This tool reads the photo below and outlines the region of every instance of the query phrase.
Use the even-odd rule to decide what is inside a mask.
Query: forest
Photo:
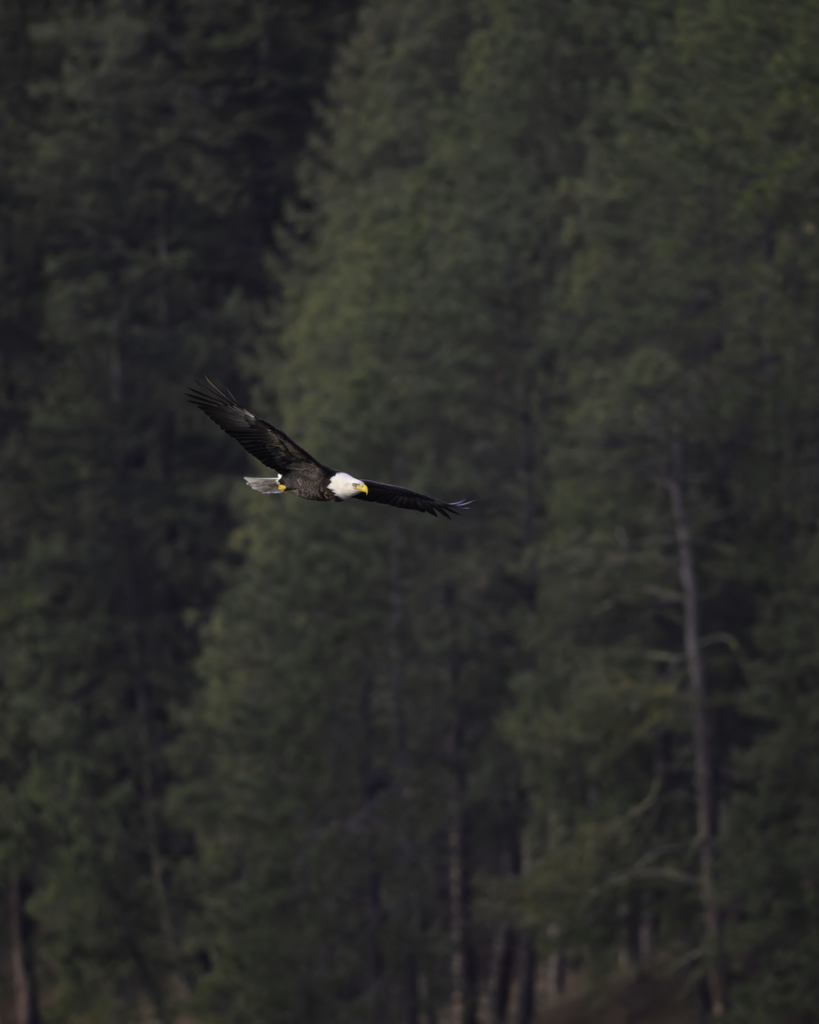
[[[597,1024],[615,986],[658,986],[666,1008],[616,1022],[776,1024],[819,1020],[819,0],[0,0],[0,1024]],[[453,521],[363,502],[328,504],[256,494],[241,477],[265,471],[184,398],[206,374],[330,465],[473,506]]]

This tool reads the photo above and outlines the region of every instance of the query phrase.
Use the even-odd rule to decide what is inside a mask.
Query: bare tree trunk
[[[366,860],[366,882],[368,917],[367,957],[369,978],[368,989],[369,1016],[373,1024],[379,1024],[383,1019],[384,960],[382,953],[382,921],[383,915],[381,874],[376,843],[367,843]],[[359,782],[362,805],[366,806],[371,801],[376,790],[376,783],[373,759],[374,740],[372,715],[373,681],[371,674],[366,671],[361,680],[358,711],[360,738],[358,747],[359,761]]]
[[[537,614],[538,582],[536,551],[537,453],[537,431],[539,407],[537,400],[535,378],[524,368],[520,379],[521,383],[520,399],[522,436],[521,440],[522,466],[524,485],[521,531],[525,554],[523,570],[525,602],[530,618],[534,622]],[[535,983],[537,964],[537,954],[532,933],[524,932],[518,937],[519,983],[515,1024],[530,1024],[535,1011]],[[527,875],[531,865],[531,853],[525,840],[521,847],[521,875]]]
[[[399,817],[400,824],[398,861],[401,911],[405,940],[402,975],[404,1019],[407,1024],[419,1024],[419,973],[416,949],[419,926],[419,908],[412,883],[416,860],[415,845],[412,833],[412,791],[410,763],[408,753],[404,682],[404,658],[401,633],[404,618],[400,548],[400,526],[396,525],[390,543],[389,600],[388,640],[391,670],[390,675],[393,704],[395,738],[393,746],[396,789],[406,809]]]
[[[559,943],[561,935],[561,929],[559,923],[552,920],[546,927],[546,933],[550,943],[550,949],[546,956],[545,966],[544,991],[546,1005],[552,1005],[559,999],[563,986],[565,962]],[[560,845],[562,834],[560,819],[556,810],[553,808],[548,811],[546,840],[547,850],[552,851]],[[528,845],[523,846],[524,859],[524,869],[531,856]]]
[[[450,949],[451,1021],[455,1024],[475,1024],[476,1001],[471,968],[470,931],[470,909],[466,851],[465,770],[462,751],[462,709],[459,697],[462,657],[457,640],[456,615],[456,593],[453,585],[447,584],[443,596],[449,619],[449,726],[446,740],[449,765],[450,790],[447,835],[448,861],[448,884],[450,919]]]
[[[486,1018],[489,1024],[503,1024],[506,1016],[513,973],[515,950],[515,934],[511,928],[504,926],[498,930],[493,944],[491,964],[487,989]]]
[[[535,978],[537,957],[533,938],[531,934],[525,933],[522,937],[520,943],[520,984],[518,996],[518,1004],[515,1024],[528,1024],[532,1021],[535,1007]]]
[[[638,962],[642,968],[649,964],[653,953],[653,935],[654,931],[652,911],[653,895],[652,890],[643,890],[640,895],[639,918],[637,938]]]
[[[172,982],[176,995],[185,998],[190,995],[190,990],[182,972],[179,947],[172,921],[160,846],[158,822],[154,802],[155,784],[153,766],[153,755],[149,716],[148,686],[142,667],[136,667],[137,710],[139,718],[141,787],[142,793],[142,810],[152,883],[160,928],[166,951],[166,956],[173,972]]]
[[[9,951],[12,995],[11,1006],[14,1024],[35,1024],[35,1010],[32,989],[27,960],[23,909],[22,888],[19,880],[15,878],[9,883],[7,891],[7,901],[9,932]]]
[[[418,971],[416,959],[413,950],[406,956],[404,968],[405,976],[404,980],[405,1016],[406,1024],[418,1024],[419,1012]]]
[[[452,1024],[469,1024],[468,1011],[468,992],[466,936],[467,931],[462,803],[460,780],[456,775],[453,779],[448,834],[448,859],[449,863],[448,880],[450,911],[450,946],[451,950],[450,971]]]
[[[547,1005],[552,1004],[558,1000],[562,990],[564,961],[559,949],[553,948],[546,957],[545,972],[545,993]],[[560,938],[560,927],[555,921],[547,925],[547,935],[554,943]]]
[[[369,998],[370,1018],[373,1024],[379,1024],[383,1019],[383,981],[384,965],[381,947],[381,920],[382,914],[380,881],[377,866],[372,862],[369,866],[368,889],[369,915],[368,957],[369,965]]]
[[[120,515],[120,542],[122,546],[124,565],[124,596],[128,619],[126,628],[128,663],[135,690],[136,701],[141,807],[151,880],[157,912],[157,921],[170,971],[170,981],[174,997],[188,998],[191,993],[183,972],[180,951],[172,920],[160,847],[159,826],[154,802],[156,787],[149,687],[141,625],[143,621],[143,611],[134,559],[135,547],[131,533],[132,518],[127,473],[121,447],[116,453]],[[110,352],[110,381],[112,406],[122,405],[124,377],[119,325]],[[166,1018],[165,1006],[157,1004],[156,1011],[161,1020]],[[119,320],[124,321],[124,311]]]
[[[618,903],[616,911],[617,921],[617,967],[620,972],[625,973],[629,971],[632,965],[631,945],[630,924],[630,908],[627,900],[623,899]]]
[[[678,568],[683,600],[684,650],[691,697],[691,715],[696,803],[696,816],[700,888],[706,942],[710,956],[717,952],[719,937],[719,918],[715,882],[712,778],[708,745],[705,672],[700,643],[699,616],[699,601],[690,528],[686,510],[683,483],[683,448],[678,443],[674,453],[674,472],[667,485],[670,494],[678,554]],[[726,1003],[723,978],[718,967],[714,963],[708,968],[707,981],[713,1016],[718,1017],[725,1015]]]

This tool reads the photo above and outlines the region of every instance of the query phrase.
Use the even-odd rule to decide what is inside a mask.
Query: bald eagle
[[[265,494],[291,493],[303,499],[335,502],[355,498],[435,515],[439,513],[447,519],[469,507],[470,501],[443,502],[421,493],[402,487],[354,477],[320,463],[278,428],[243,408],[227,390],[223,392],[206,377],[207,387],[199,382],[188,391],[187,397],[229,435],[236,440],[252,455],[278,474],[272,477],[245,477],[246,482],[254,489]]]

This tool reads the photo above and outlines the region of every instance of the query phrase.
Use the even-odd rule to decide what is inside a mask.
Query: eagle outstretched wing
[[[390,505],[405,509],[416,510],[423,513],[429,513],[434,516],[439,513],[448,519],[451,513],[456,515],[470,506],[471,501],[443,502],[421,493],[402,487],[369,480],[361,480],[367,485],[368,493],[359,493],[355,495],[356,499]]]
[[[368,480],[358,480],[320,463],[278,428],[242,407],[228,389],[221,390],[206,376],[206,386],[199,382],[187,392],[187,398],[263,464],[281,475],[288,474],[287,486],[278,485],[278,479],[245,478],[251,486],[263,493],[278,493],[285,490],[294,491],[299,497],[329,501],[354,497],[363,500],[450,518],[469,507],[470,501],[442,502],[428,495],[399,486]],[[347,487],[346,492],[339,493],[332,481],[339,480],[342,488]],[[359,490],[358,484],[366,484],[367,492]]]
[[[226,388],[224,393],[206,377],[207,387],[197,380],[198,387],[191,387],[187,395],[190,401],[210,417],[220,428],[237,441],[252,455],[266,466],[281,474],[309,466],[325,468],[281,430],[243,408]]]

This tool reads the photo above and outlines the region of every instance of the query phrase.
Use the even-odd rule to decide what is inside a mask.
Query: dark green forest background
[[[4,1024],[269,1024],[534,1024],[575,990],[641,974],[664,979],[705,1016],[770,1024],[819,1020],[819,1],[815,0],[0,0],[0,1021]],[[475,506],[457,522],[357,502],[331,506],[258,496],[240,478],[260,468],[183,399],[184,388],[207,372],[330,464]]]

